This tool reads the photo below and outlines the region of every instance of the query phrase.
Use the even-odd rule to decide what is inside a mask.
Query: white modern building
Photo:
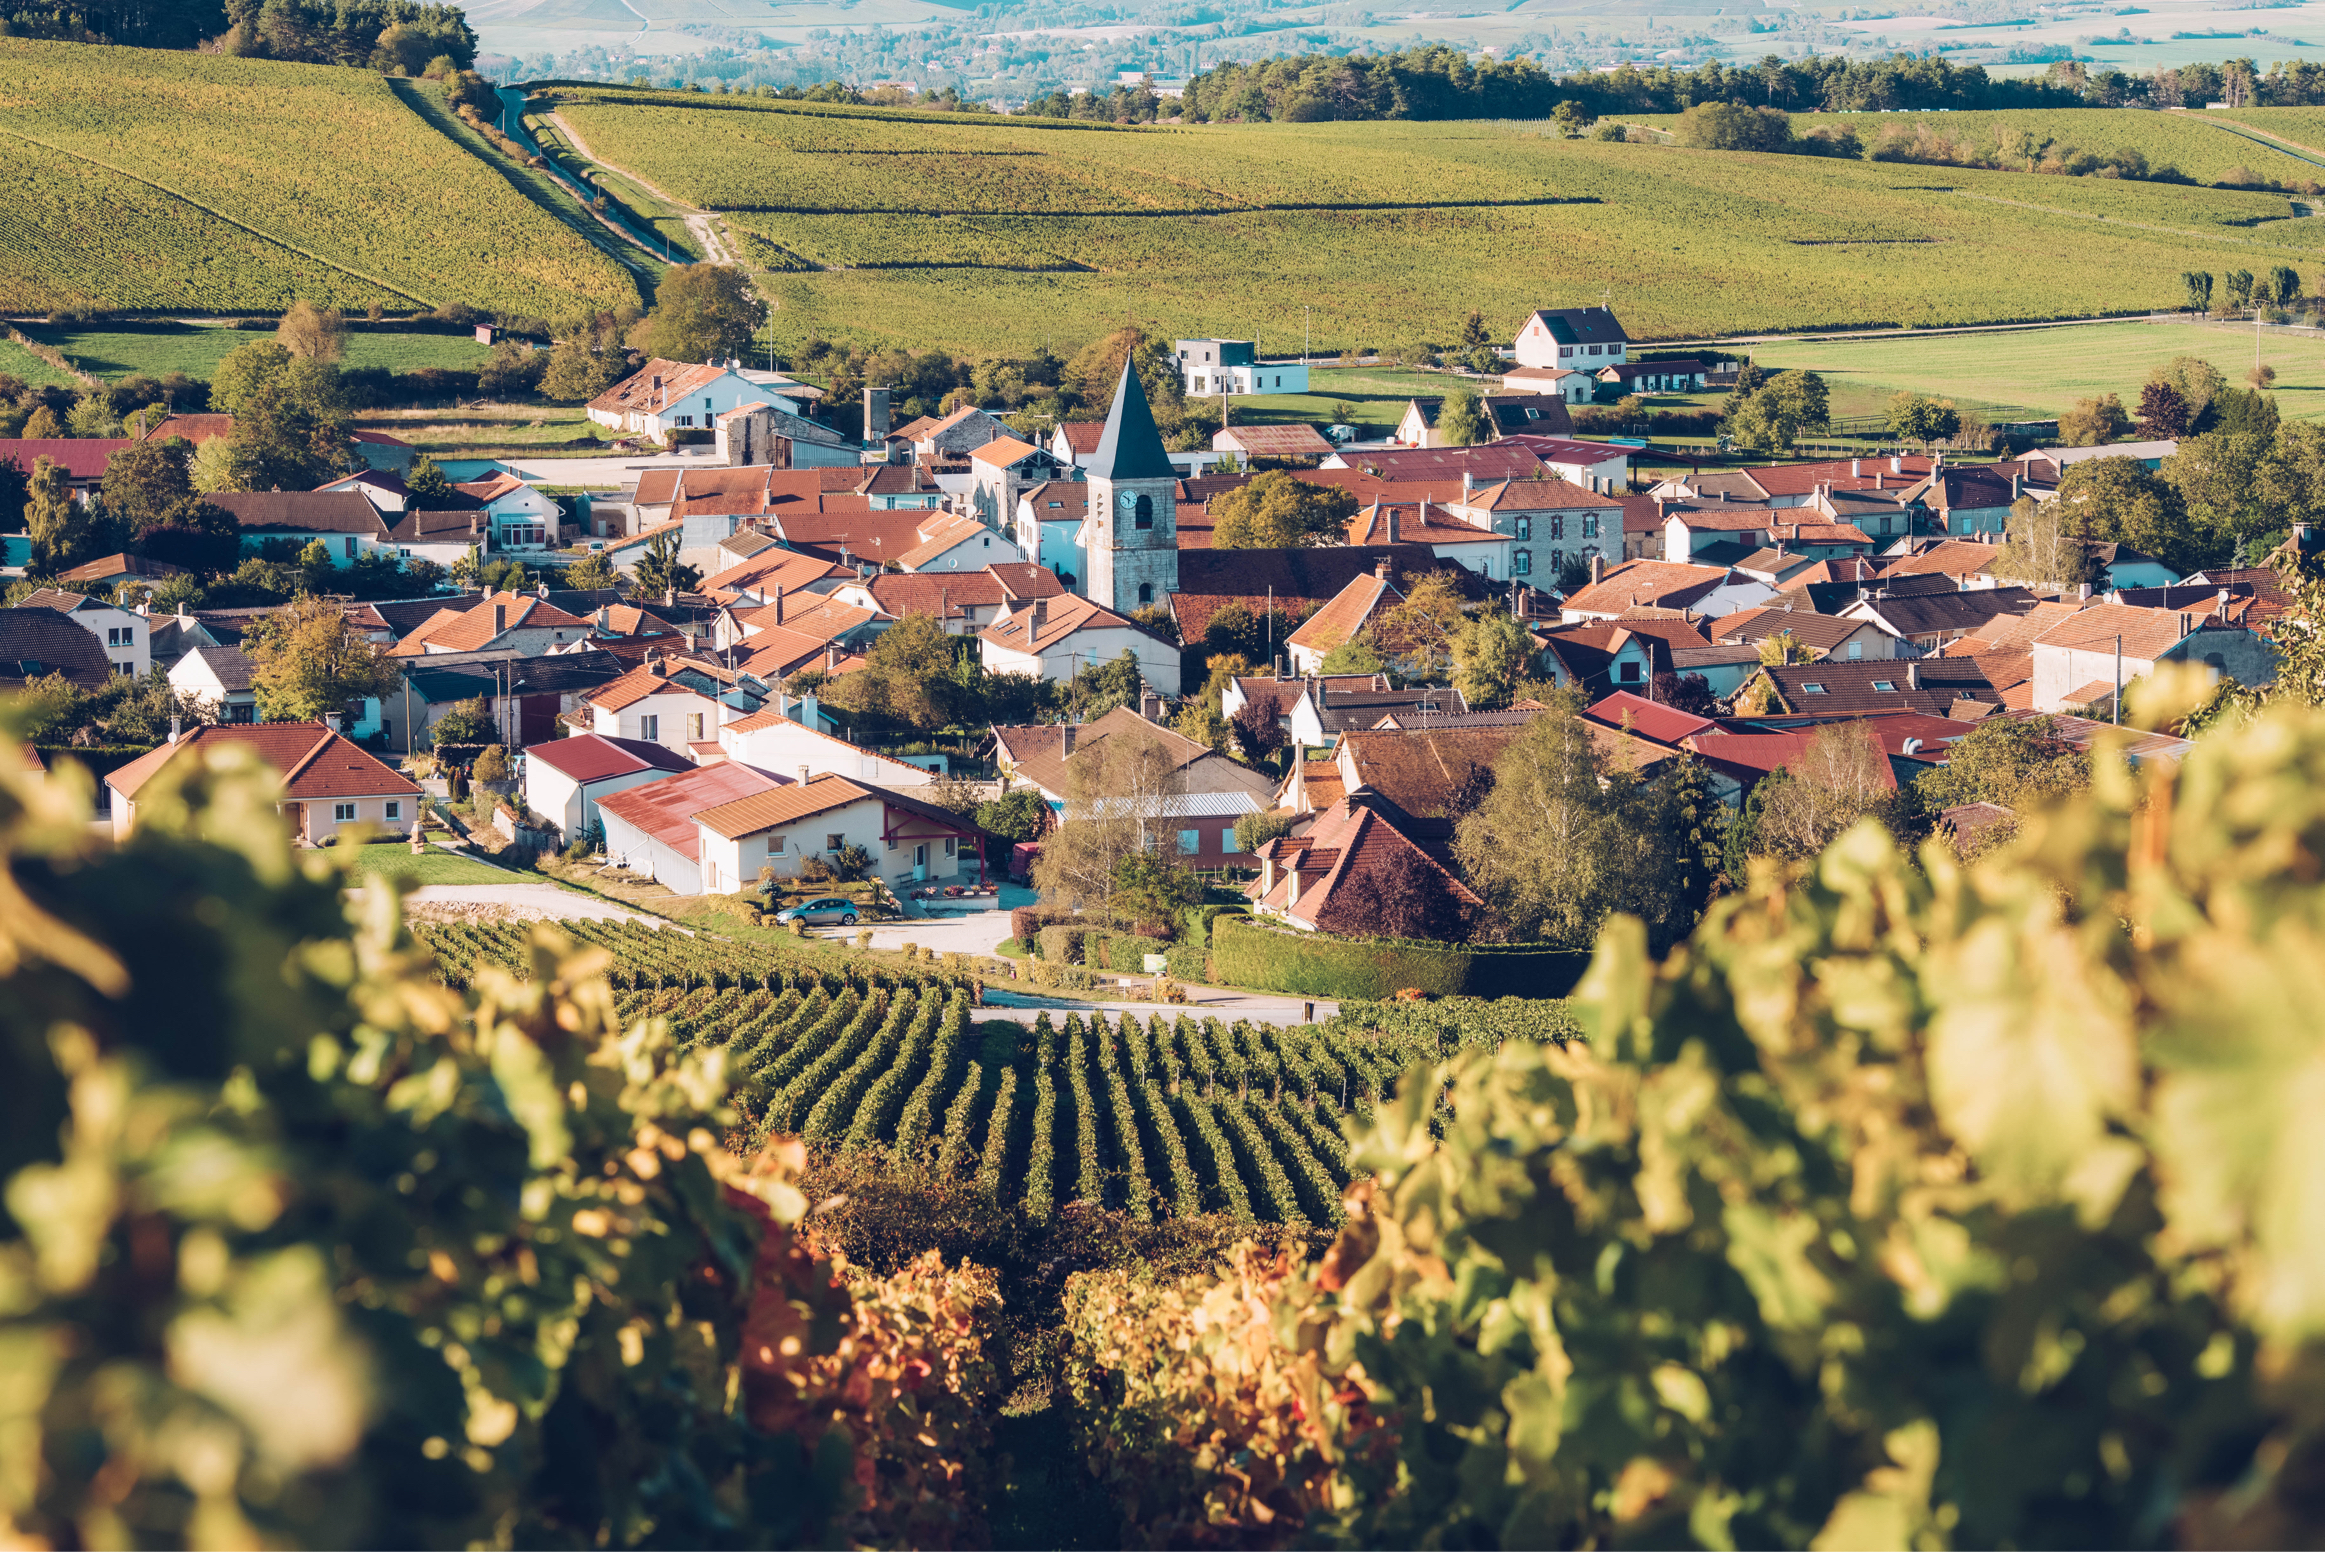
[[[1176,341],[1176,359],[1184,381],[1184,392],[1190,397],[1205,397],[1274,394],[1305,394],[1309,388],[1308,367],[1304,362],[1260,360],[1255,340],[1189,339]]]

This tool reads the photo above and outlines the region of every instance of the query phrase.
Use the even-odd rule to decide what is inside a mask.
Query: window
[[[1557,352],[1559,359],[1567,359],[1573,357],[1574,353],[1574,348],[1570,346],[1561,346]]]
[[[1526,576],[1532,574],[1531,550],[1520,549],[1514,552],[1512,570],[1514,576]]]
[[[827,835],[824,850],[835,853],[842,849],[845,843],[845,836],[835,833]]]
[[[899,843],[895,838],[891,837],[886,839],[885,846],[886,851],[893,852],[899,849]]]
[[[1550,530],[1549,537],[1554,540],[1564,539],[1564,516],[1555,514],[1549,520]]]
[[[915,846],[914,850],[913,863],[916,868],[925,869],[928,863],[928,846],[923,843]]]
[[[1137,495],[1134,506],[1134,527],[1141,530],[1152,529],[1154,521],[1154,504],[1151,496],[1144,493]]]
[[[1539,409],[1528,405],[1525,410],[1525,415],[1528,420],[1536,420],[1540,418],[1540,414]]]
[[[1599,356],[1602,352],[1602,347],[1595,345],[1588,347],[1587,354],[1593,357]]]
[[[1890,681],[1872,681],[1872,689],[1878,693],[1896,693],[1894,683]]]
[[[125,647],[133,645],[131,627],[109,627],[107,633],[107,646],[112,647]]]
[[[1153,587],[1151,583],[1140,583],[1138,591],[1138,597],[1140,604],[1151,604],[1153,600]]]
[[[1197,855],[1200,850],[1200,832],[1193,829],[1183,829],[1178,832],[1178,845],[1181,852],[1187,855]]]
[[[1879,518],[1878,530],[1883,536],[1891,533],[1891,516],[1885,514]]]
[[[1847,658],[1851,660],[1860,660],[1863,655],[1863,642],[1851,640],[1848,644]]]
[[[1206,379],[1198,375],[1194,381],[1193,392],[1200,395],[1208,392]]]
[[[704,723],[705,717],[703,713],[691,713],[687,718],[689,740],[700,741],[705,738]]]
[[[1640,664],[1635,660],[1627,660],[1618,665],[1618,679],[1627,683],[1637,683],[1640,679]]]
[[[1804,694],[1822,695],[1827,693],[1826,687],[1820,683],[1804,683],[1801,687]]]
[[[1235,853],[1238,849],[1235,840],[1234,829],[1230,826],[1222,829],[1220,833],[1220,851],[1222,855]]]
[[[680,415],[675,417],[676,423],[681,426],[690,427],[694,424],[692,415]]]
[[[1581,538],[1592,539],[1600,537],[1600,518],[1598,514],[1584,514],[1581,520]]]
[[[384,806],[383,817],[389,821],[396,821],[401,819],[401,805],[400,800],[388,800]]]
[[[1277,375],[1274,379],[1274,386],[1278,388],[1282,388],[1282,379],[1281,375]]]
[[[713,409],[713,399],[709,396],[705,396],[703,403],[704,410],[707,412]]]
[[[947,837],[943,842],[944,855],[949,858],[956,855],[957,838]]]
[[[339,823],[352,822],[357,818],[357,805],[352,802],[334,804],[334,821]]]
[[[1530,516],[1520,515],[1515,520],[1515,530],[1514,537],[1521,541],[1530,541],[1532,537],[1532,520]]]
[[[645,741],[658,741],[658,715],[644,715],[639,719],[640,736]]]

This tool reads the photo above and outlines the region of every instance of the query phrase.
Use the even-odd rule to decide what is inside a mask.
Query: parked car
[[[797,920],[813,925],[836,923],[843,926],[854,926],[858,920],[857,910],[854,903],[844,898],[827,897],[806,901],[778,912],[776,918],[780,922],[787,923]]]

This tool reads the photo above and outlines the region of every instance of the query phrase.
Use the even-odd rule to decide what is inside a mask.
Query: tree
[[[275,341],[292,356],[316,362],[337,363],[344,354],[346,331],[345,316],[338,307],[320,308],[300,298],[283,314],[276,330]]]
[[[430,728],[435,745],[452,747],[482,745],[497,742],[498,736],[484,698],[480,696],[455,702]]]
[[[2175,440],[2187,432],[2191,418],[2187,404],[2178,391],[2166,383],[2151,380],[2142,389],[2137,418],[2141,437],[2151,440]]]
[[[1819,374],[1795,369],[1778,374],[1753,391],[1745,393],[1740,377],[1738,388],[1732,392],[1723,417],[1728,435],[1739,445],[1774,452],[1788,451],[1803,431],[1829,426],[1829,388]]]
[[[100,555],[103,529],[96,511],[73,497],[65,468],[45,456],[37,458],[30,480],[26,513],[31,543],[29,570],[37,576],[53,576]]]
[[[1454,853],[1470,886],[1486,900],[1493,935],[1510,940],[1587,945],[1611,916],[1622,911],[1640,916],[1660,941],[1682,936],[1694,921],[1674,883],[1682,881],[1681,847],[1694,844],[1692,819],[1684,836],[1657,821],[1663,802],[1633,770],[1608,753],[1599,733],[1581,717],[1579,696],[1561,690],[1551,696],[1551,709],[1530,720],[1494,762],[1492,787],[1456,825]]]
[[[699,584],[702,576],[701,570],[680,560],[679,541],[675,527],[665,527],[646,547],[635,567],[636,583],[641,594],[655,596],[692,592]]]
[[[1779,631],[1763,637],[1756,648],[1759,661],[1764,665],[1773,666],[1810,662],[1815,660],[1814,650],[1801,643],[1791,631]]]
[[[769,315],[766,304],[753,293],[746,273],[738,267],[699,263],[671,270],[657,290],[655,307],[633,333],[632,343],[651,356],[681,362],[704,362],[744,356]]]
[[[2189,310],[2201,314],[2210,313],[2214,286],[2213,276],[2208,272],[2185,272],[2182,276]]]
[[[228,437],[214,437],[199,445],[194,451],[189,462],[189,475],[195,491],[206,494],[233,489],[232,450]]]
[[[956,720],[959,697],[952,676],[959,639],[946,634],[937,620],[927,613],[908,613],[873,642],[863,666],[831,684],[826,697],[835,705],[869,716],[888,719],[926,733]]]
[[[2130,457],[2093,458],[2074,464],[2062,475],[2055,500],[2064,529],[2082,541],[2123,543],[2176,569],[2196,551],[2180,493],[2171,482]]]
[[[1299,480],[1289,472],[1279,470],[1263,473],[1241,487],[1214,498],[1212,506],[1215,549],[1286,548],[1346,545],[1349,526],[1359,507],[1354,493],[1344,488]]]
[[[220,361],[211,378],[211,398],[214,408],[223,413],[238,414],[244,402],[277,380],[293,360],[291,352],[277,341],[254,341],[232,351]]]
[[[1582,103],[1570,99],[1559,102],[1553,110],[1552,117],[1558,128],[1561,138],[1570,139],[1580,138],[1590,127],[1595,118]]]
[[[1249,811],[1238,816],[1233,829],[1236,850],[1246,855],[1254,855],[1270,841],[1289,833],[1295,821],[1291,814],[1275,809]]]
[[[2251,271],[2239,269],[2227,273],[2224,278],[2228,304],[2231,310],[2241,310],[2251,306],[2253,299],[2255,277]]]
[[[192,444],[175,436],[163,442],[136,442],[115,452],[107,463],[100,490],[107,513],[138,535],[170,521],[181,505],[194,498],[191,470]]]
[[[2271,299],[2280,306],[2288,305],[2302,294],[2302,282],[2298,270],[2291,266],[2280,264],[2269,269],[2267,276],[2268,293]]]
[[[1439,570],[1409,581],[1402,601],[1378,615],[1372,631],[1378,644],[1415,679],[1432,680],[1449,664],[1453,638],[1466,622],[1466,601],[1459,581],[1451,572]]]
[[[419,454],[403,478],[414,510],[436,510],[455,495],[452,483],[437,463],[428,454]]]
[[[244,635],[243,649],[253,662],[252,679],[260,714],[268,720],[314,720],[341,711],[351,700],[388,697],[403,682],[399,665],[352,627],[340,605],[309,595],[294,599],[290,604],[253,622]]]
[[[1248,700],[1236,711],[1230,723],[1235,743],[1243,760],[1248,764],[1259,765],[1271,762],[1276,754],[1286,746],[1289,737],[1279,724],[1277,710],[1272,700]]]
[[[567,588],[583,590],[603,590],[615,587],[619,579],[615,569],[602,551],[592,551],[565,570],[562,580]]]
[[[1371,633],[1360,630],[1345,640],[1333,646],[1321,662],[1319,671],[1325,675],[1376,674],[1386,671],[1386,664]]]
[[[1920,444],[1926,448],[1932,444],[1952,437],[1960,430],[1960,415],[1950,400],[1940,400],[1913,393],[1899,393],[1891,399],[1887,414],[1887,426],[1894,435]]]
[[[67,427],[72,437],[87,439],[118,438],[122,432],[121,420],[115,414],[109,394],[91,391],[81,394],[75,401],[67,415]]]
[[[1156,734],[1132,725],[1078,749],[1067,762],[1065,804],[1056,827],[1045,837],[1032,879],[1047,902],[1073,908],[1104,906],[1112,896],[1123,859],[1149,851],[1173,858],[1184,804],[1184,776],[1174,757]]]
[[[2069,446],[2097,446],[2123,439],[2131,430],[2131,421],[2116,394],[2079,398],[2059,419],[2059,433],[2062,443]]]
[[[1198,696],[1186,700],[1172,720],[1172,728],[1182,736],[1224,753],[1230,750],[1231,732],[1216,698],[1208,699]]]
[[[30,478],[19,459],[13,454],[0,458],[0,533],[17,533],[25,520],[25,512],[30,493]]]
[[[2225,379],[2218,369],[2202,357],[2182,354],[2152,368],[2147,381],[2170,387],[2186,405],[2186,430],[2199,429],[2214,399],[2225,386]]]
[[[1770,107],[1754,107],[1725,102],[1699,102],[1683,111],[1674,132],[1676,144],[1694,148],[1773,152],[1786,150],[1792,140],[1790,115]]]
[[[1472,309],[1466,316],[1463,323],[1462,344],[1466,347],[1476,347],[1491,346],[1492,340],[1480,312]]]
[[[34,410],[27,418],[22,429],[22,435],[25,440],[46,440],[64,437],[64,429],[57,416],[47,405],[43,404]]]
[[[1990,803],[2022,813],[2053,804],[2090,787],[2092,776],[2091,756],[2061,736],[2052,718],[1991,717],[1978,724],[1971,734],[1948,745],[1946,762],[1914,779],[1923,806],[1933,814],[1955,806],[1978,802]]]
[[[2059,502],[2041,502],[2022,496],[2011,507],[2005,538],[1992,564],[1995,575],[2008,581],[2046,590],[2070,592],[2089,579],[2091,556]]]
[[[1078,720],[1093,721],[1120,706],[1136,706],[1146,685],[1135,652],[1127,647],[1112,660],[1084,663],[1075,673],[1064,689],[1067,708]]]
[[[1434,428],[1439,446],[1462,447],[1475,445],[1491,440],[1493,431],[1483,412],[1477,395],[1467,390],[1458,389],[1444,396]]]
[[[1507,704],[1516,685],[1526,677],[1536,651],[1529,630],[1496,604],[1468,620],[1452,640],[1453,681],[1472,710],[1495,710]]]
[[[2238,541],[2281,526],[2315,504],[2316,495],[2299,488],[2304,482],[2285,478],[2280,467],[2271,469],[2272,453],[2280,441],[2273,427],[2268,433],[2220,430],[2184,439],[2158,470],[2155,478],[2175,496],[2186,517],[2172,527],[2169,547],[2161,552],[2127,541],[2184,571],[2222,559]],[[2299,447],[2307,438],[2283,439],[2289,447]],[[2223,399],[2240,398],[2232,389]]]
[[[553,401],[570,403],[590,400],[614,385],[626,374],[627,363],[619,349],[600,349],[588,333],[571,331],[556,341],[537,385],[541,395]]]
[[[1116,865],[1108,905],[1117,918],[1144,926],[1159,926],[1165,936],[1183,911],[1201,901],[1203,887],[1192,871],[1177,860],[1174,853],[1140,849],[1120,859]]]
[[[1659,672],[1652,680],[1653,698],[1659,703],[1688,714],[1712,718],[1720,713],[1719,702],[1709,687],[1708,680],[1701,674],[1689,673]]]
[[[1452,942],[1470,937],[1475,909],[1448,889],[1445,875],[1409,846],[1387,849],[1374,865],[1354,872],[1344,887],[1349,904],[1348,919],[1368,922],[1373,936],[1394,939]]]
[[[1756,806],[1755,854],[1802,860],[1813,857],[1861,818],[1872,815],[1890,823],[1900,808],[1899,791],[1886,755],[1873,733],[1860,722],[1820,726],[1809,738],[1801,754],[1784,766],[1781,779],[1764,779],[1769,790]],[[1902,841],[1918,840],[1918,836],[1900,835]]]
[[[1003,841],[1014,843],[1038,840],[1048,829],[1052,821],[1052,812],[1039,790],[1031,787],[1017,787],[1004,792],[994,799],[980,803],[974,811],[973,821],[980,830]]]

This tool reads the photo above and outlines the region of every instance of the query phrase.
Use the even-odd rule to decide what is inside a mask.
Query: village
[[[735,363],[650,360],[589,404],[590,416],[646,448],[699,440],[701,457],[656,460],[618,491],[560,501],[502,466],[433,471],[417,490],[391,438],[365,439],[366,470],[311,491],[215,492],[248,553],[323,555],[322,597],[343,568],[433,562],[455,576],[514,562],[533,583],[338,605],[346,633],[386,666],[370,690],[294,725],[264,713],[245,637],[269,610],[170,605],[172,566],[123,552],[46,579],[0,615],[0,684],[165,676],[177,702],[166,741],[104,775],[105,813],[127,835],[143,784],[182,750],[237,740],[281,771],[292,828],[307,845],[370,832],[418,839],[427,806],[483,780],[497,804],[483,830],[685,896],[808,893],[824,879],[875,880],[902,917],[984,910],[989,925],[948,938],[987,952],[1019,935],[999,905],[1026,902],[1044,839],[1088,807],[1072,773],[1127,730],[1171,772],[1140,797],[1139,838],[1280,927],[1356,938],[1409,936],[1430,909],[1380,910],[1380,877],[1435,895],[1472,931],[1487,897],[1451,845],[1478,781],[1532,720],[1567,704],[1608,759],[1642,782],[1686,761],[1731,814],[1845,730],[1875,752],[1855,778],[1895,795],[1982,729],[2019,723],[2077,750],[2120,719],[2127,690],[2170,663],[2249,689],[2274,679],[2270,627],[2287,603],[2277,571],[2259,561],[2182,573],[2122,543],[2081,542],[2072,568],[2013,575],[2009,530],[2039,516],[2076,464],[2110,458],[2153,471],[2172,442],[2040,447],[1989,461],[1931,452],[1636,473],[1642,440],[1579,437],[1569,415],[1598,385],[1700,387],[1716,370],[1700,360],[1638,359],[1611,311],[1539,311],[1516,334],[1498,387],[1459,407],[1477,425],[1448,436],[1440,400],[1413,400],[1390,440],[1358,442],[1349,426],[1229,425],[1202,451],[1169,451],[1127,362],[1104,420],[1062,423],[1036,441],[975,406],[891,425],[887,390],[866,386],[858,425],[816,417],[813,387]],[[1246,340],[1179,340],[1174,365],[1188,399],[1305,389],[1305,364],[1261,361]],[[230,415],[159,419],[140,440],[0,443],[0,456],[62,468],[84,502],[125,447],[230,435]],[[931,743],[928,717],[881,716],[912,675],[967,675],[1017,712]],[[1969,844],[2012,815],[1985,796],[1931,812],[1928,824]],[[2186,740],[2155,732],[2132,757],[2172,761]],[[850,929],[873,903],[820,913]]]

